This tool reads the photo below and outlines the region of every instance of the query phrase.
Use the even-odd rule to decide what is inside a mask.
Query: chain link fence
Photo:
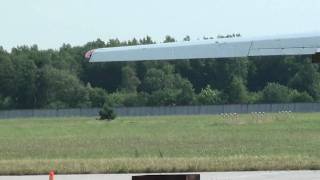
[[[209,115],[225,113],[240,113],[263,112],[267,113],[284,111],[299,112],[320,112],[320,103],[290,103],[286,104],[248,104],[226,105],[219,105],[197,106],[174,106],[152,107],[122,107],[114,108],[118,116],[150,116],[173,115]],[[98,116],[99,108],[77,108],[73,109],[43,109],[21,110],[0,110],[0,119],[24,118],[41,117],[93,117]]]

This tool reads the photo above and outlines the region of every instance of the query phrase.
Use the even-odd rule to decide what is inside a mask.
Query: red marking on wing
[[[94,51],[95,50],[91,50],[85,53],[85,57],[86,59],[90,59]]]

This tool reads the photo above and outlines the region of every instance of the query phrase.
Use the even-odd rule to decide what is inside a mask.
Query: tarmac
[[[180,173],[183,174],[200,174],[200,179],[203,180],[258,180],[256,179],[263,180],[320,180],[320,171],[251,171],[249,172],[225,172],[191,173]],[[54,180],[131,180],[132,176],[137,175],[147,175],[145,174],[92,174],[88,175],[55,175]],[[0,180],[48,180],[50,175],[41,175],[39,176],[0,176]],[[178,174],[177,172],[172,174]]]

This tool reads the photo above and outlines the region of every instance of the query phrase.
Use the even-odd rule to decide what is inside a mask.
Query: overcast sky
[[[20,45],[28,45],[37,44],[42,49],[59,47],[64,43],[69,43],[73,45],[82,45],[87,42],[100,38],[104,40],[111,38],[117,38],[125,40],[135,37],[139,38],[149,35],[157,41],[163,40],[165,35],[171,35],[180,40],[186,35],[190,35],[193,40],[208,36],[216,37],[218,34],[239,33],[246,37],[302,33],[320,32],[320,0],[1,0],[0,11],[1,22],[0,29],[0,45],[7,49]]]

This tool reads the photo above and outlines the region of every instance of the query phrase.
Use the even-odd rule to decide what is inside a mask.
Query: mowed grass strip
[[[223,118],[219,116],[178,116],[119,118],[111,122],[99,121],[92,118],[78,118],[24,119],[0,120],[0,175],[15,174],[47,174],[52,168],[61,174],[76,173],[166,172],[207,171],[258,170],[279,170],[320,169],[320,114],[313,114],[267,114],[258,118],[251,115],[241,115],[236,118]]]

